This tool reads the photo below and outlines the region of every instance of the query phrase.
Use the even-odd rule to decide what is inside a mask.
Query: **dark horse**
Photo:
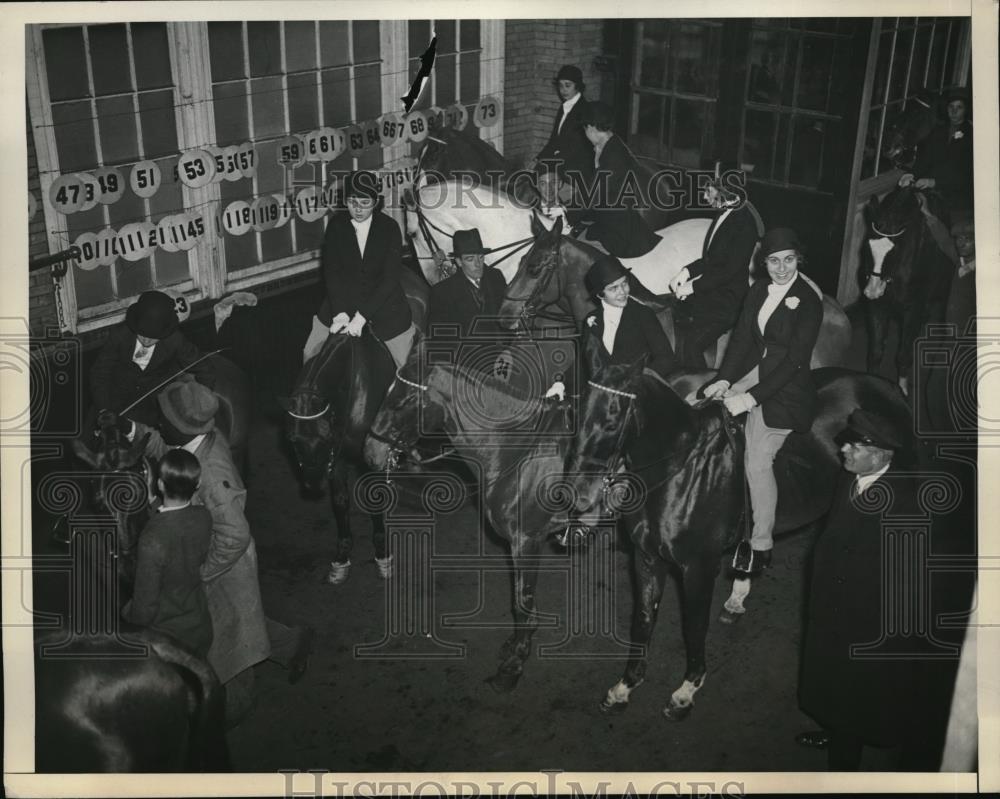
[[[908,393],[914,358],[913,348],[926,323],[943,321],[954,265],[938,246],[929,228],[923,211],[921,192],[911,187],[893,189],[881,202],[873,197],[866,209],[869,232],[858,275],[865,300],[868,336],[867,369],[873,373],[881,366],[890,320],[898,323],[898,346],[895,360],[899,385],[904,394]]]
[[[906,109],[892,120],[883,137],[882,154],[898,169],[911,169],[916,159],[917,147],[931,132],[938,123],[938,111],[939,96],[935,93],[925,89],[906,101]]]
[[[561,476],[565,444],[569,441],[565,407],[546,403],[541,394],[519,395],[506,384],[466,365],[450,363],[425,367],[424,344],[415,347],[406,366],[400,370],[374,422],[364,451],[370,465],[383,470],[414,449],[418,436],[444,430],[459,456],[478,465],[480,501],[488,523],[509,544],[514,575],[514,631],[500,650],[501,664],[489,683],[498,691],[511,691],[520,679],[539,622],[534,599],[540,552],[545,538],[564,529],[567,517],[556,519],[553,508],[558,505],[557,488],[550,483],[553,476]]]
[[[620,516],[633,542],[636,597],[631,634],[632,645],[623,677],[608,692],[602,706],[606,711],[627,704],[630,694],[644,679],[647,654],[669,567],[679,572],[683,589],[682,624],[688,659],[683,684],[674,692],[663,714],[674,721],[686,717],[706,676],[705,645],[713,589],[723,551],[734,546],[744,534],[744,476],[742,436],[720,402],[691,406],[680,398],[712,373],[672,375],[673,387],[653,373],[643,370],[641,362],[594,371],[565,471],[574,484],[575,516],[588,528],[596,523],[603,494],[606,506],[622,495],[629,498]],[[835,477],[841,464],[833,437],[844,428],[851,412],[860,406],[909,421],[908,409],[891,384],[879,377],[830,368],[813,372],[819,395],[819,412],[809,434],[790,434],[774,465],[779,489],[776,532],[792,531],[822,516],[829,507]],[[619,462],[623,461],[626,473],[618,475]]]

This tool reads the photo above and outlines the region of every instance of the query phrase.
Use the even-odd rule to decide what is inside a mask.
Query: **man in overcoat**
[[[498,270],[485,264],[483,257],[491,251],[483,246],[479,230],[474,228],[469,230],[457,230],[453,237],[454,252],[450,254],[457,259],[460,269],[455,274],[431,287],[428,330],[430,337],[466,339],[473,336],[500,332],[498,326],[487,319],[498,314],[506,289],[506,282]]]

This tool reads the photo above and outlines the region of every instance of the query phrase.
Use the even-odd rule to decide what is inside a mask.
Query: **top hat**
[[[139,297],[136,303],[130,306],[126,312],[125,321],[128,328],[137,335],[159,340],[164,338],[176,329],[178,322],[174,299],[162,292],[156,290],[143,292]]]
[[[576,65],[564,65],[559,70],[555,78],[556,82],[563,80],[568,80],[576,84],[577,89],[581,91],[584,87],[582,71]]]
[[[479,231],[476,227],[468,230],[456,230],[453,236],[453,242],[454,252],[451,253],[452,256],[460,256],[474,254],[487,254],[493,251],[488,248],[484,248]]]
[[[162,412],[169,423],[181,433],[192,435],[198,435],[209,432],[214,427],[214,417],[219,407],[218,397],[213,391],[193,380],[183,381],[178,380],[171,383],[159,393],[157,399]]]
[[[860,443],[891,451],[908,453],[912,448],[912,436],[909,430],[903,426],[890,420],[878,413],[859,408],[850,415],[847,426],[835,439],[838,444]]]
[[[585,285],[590,295],[598,295],[602,293],[606,286],[628,275],[628,271],[617,258],[611,255],[601,255],[591,266],[585,276]]]
[[[366,198],[378,201],[380,196],[379,191],[379,180],[373,172],[366,170],[360,170],[350,174],[345,182],[344,191],[344,199],[355,197]]]
[[[760,255],[763,259],[775,252],[786,250],[794,250],[801,252],[802,248],[795,231],[790,228],[774,228],[767,231],[764,236],[761,243]]]

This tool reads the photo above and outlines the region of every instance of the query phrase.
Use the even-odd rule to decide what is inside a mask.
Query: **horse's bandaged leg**
[[[744,600],[749,594],[751,586],[751,581],[749,577],[742,577],[734,579],[733,586],[730,596],[724,604],[725,610],[733,614],[741,614],[745,613]]]
[[[696,681],[686,680],[681,685],[671,696],[671,706],[675,708],[682,708],[691,706],[693,704],[694,696],[704,683],[704,675]]]
[[[627,686],[624,681],[620,680],[609,690],[603,703],[605,708],[609,708],[618,705],[627,704],[631,693],[638,685],[631,687]]]

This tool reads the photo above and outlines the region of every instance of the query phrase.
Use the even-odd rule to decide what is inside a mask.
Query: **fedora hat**
[[[487,254],[493,251],[483,246],[479,230],[476,228],[465,230],[457,230],[453,236],[453,244],[454,250],[451,254],[452,257],[474,254]]]
[[[790,228],[774,228],[767,231],[764,236],[761,243],[760,256],[765,258],[775,252],[786,250],[794,250],[801,253],[802,248],[796,233]]]
[[[178,380],[171,383],[159,393],[157,399],[164,416],[171,425],[183,434],[199,435],[210,431],[214,426],[214,417],[219,407],[218,397],[213,391],[193,380],[182,381]]]
[[[344,196],[345,200],[353,197],[358,198],[366,198],[378,201],[380,196],[379,191],[379,181],[376,175],[372,172],[368,170],[360,170],[350,174],[345,182],[344,191]]]
[[[908,427],[887,418],[879,413],[859,408],[850,415],[846,428],[836,436],[835,441],[840,445],[852,443],[859,443],[899,453],[910,453],[913,447],[913,436]]]
[[[126,313],[125,320],[126,325],[134,334],[155,339],[163,339],[176,329],[178,325],[174,299],[162,292],[156,291],[148,291],[142,293],[136,302],[129,307]]]
[[[627,276],[629,272],[616,257],[609,255],[601,255],[591,266],[586,274],[584,279],[587,290],[591,295],[600,295],[608,284]]]

